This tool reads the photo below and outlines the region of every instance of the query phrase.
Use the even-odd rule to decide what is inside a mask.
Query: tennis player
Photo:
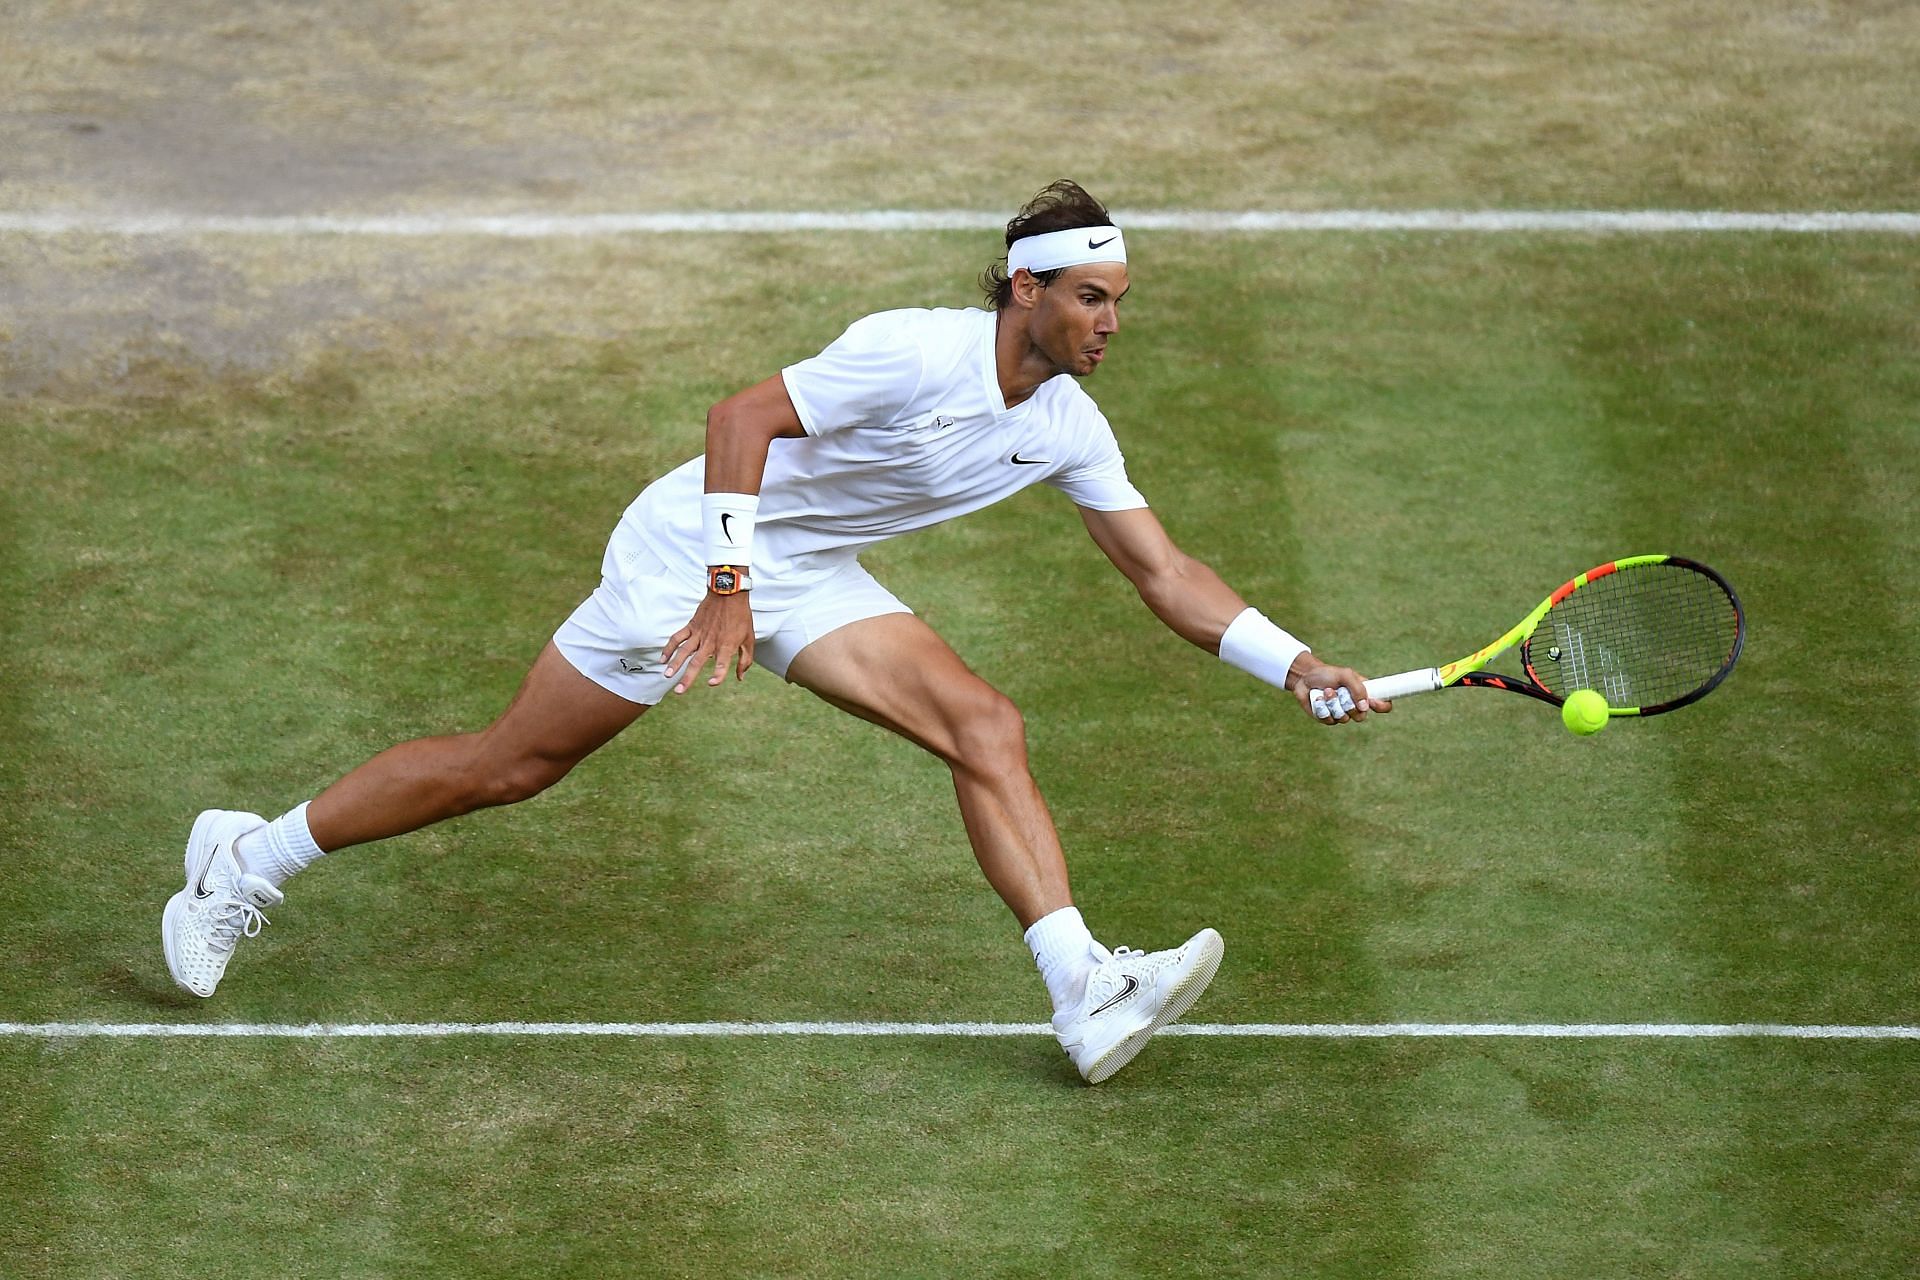
[[[185,887],[166,904],[161,932],[174,981],[199,997],[211,996],[240,940],[258,935],[286,880],[327,854],[540,793],[664,698],[741,677],[756,663],[842,709],[893,731],[933,753],[950,768],[965,830],[986,878],[1020,923],[1050,997],[1057,1038],[1086,1081],[1099,1083],[1130,1061],[1160,1027],[1184,1013],[1211,980],[1224,952],[1220,935],[1208,927],[1169,951],[1102,947],[1072,902],[1061,841],[1029,770],[1021,713],[859,563],[864,548],[974,511],[1042,482],[1074,501],[1093,539],[1160,620],[1183,638],[1281,689],[1329,726],[1362,720],[1371,709],[1359,674],[1324,662],[1174,545],[1129,477],[1111,428],[1080,383],[1106,360],[1129,282],[1125,236],[1098,201],[1065,179],[1044,188],[1006,227],[1007,259],[984,274],[987,309],[890,310],[859,319],[824,351],[722,401],[708,413],[706,452],[648,486],[624,513],[607,546],[599,586],[558,629],[500,719],[481,732],[408,741],[376,756],[272,823],[255,814],[213,809],[198,815],[185,850]]]

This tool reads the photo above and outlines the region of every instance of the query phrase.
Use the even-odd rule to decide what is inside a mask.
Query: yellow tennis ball
[[[1562,709],[1562,720],[1568,730],[1575,735],[1586,736],[1597,733],[1606,727],[1610,719],[1608,705],[1602,695],[1591,689],[1582,689],[1574,692],[1565,699]]]

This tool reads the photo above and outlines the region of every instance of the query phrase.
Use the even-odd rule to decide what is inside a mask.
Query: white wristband
[[[707,565],[729,565],[744,569],[750,568],[752,538],[760,500],[758,495],[734,493],[705,493],[702,500],[703,532]]]
[[[1284,688],[1286,679],[1295,660],[1310,648],[1273,623],[1256,609],[1249,606],[1229,624],[1221,638],[1219,655],[1222,660],[1274,686]]]

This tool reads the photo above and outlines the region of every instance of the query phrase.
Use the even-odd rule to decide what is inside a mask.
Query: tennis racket
[[[1669,712],[1698,701],[1727,678],[1743,650],[1745,625],[1742,605],[1728,580],[1705,564],[1673,555],[1642,555],[1607,562],[1564,583],[1496,641],[1455,662],[1368,680],[1368,698],[1390,699],[1448,688],[1490,688],[1523,694],[1558,706],[1576,690],[1591,689],[1605,697],[1611,717],[1642,717]],[[1522,676],[1490,672],[1484,669],[1517,644]]]

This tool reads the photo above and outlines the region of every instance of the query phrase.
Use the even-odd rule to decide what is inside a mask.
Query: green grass
[[[1679,551],[1725,570],[1751,610],[1750,650],[1730,683],[1694,710],[1577,742],[1533,704],[1489,694],[1410,700],[1389,720],[1335,734],[1158,628],[1046,491],[873,553],[870,565],[1021,706],[1090,921],[1107,941],[1157,946],[1210,922],[1228,937],[1228,964],[1196,1015],[1210,1021],[1433,1020],[1915,1022],[1917,717],[1905,690],[1920,638],[1904,577],[1920,555],[1912,242],[1870,239],[1332,236],[1150,239],[1114,358],[1093,383],[1141,484],[1181,543],[1325,652],[1371,671],[1451,658],[1497,631],[1564,576],[1617,553]],[[424,353],[339,351],[298,376],[183,376],[169,393],[99,403],[16,402],[5,413],[0,700],[0,1018],[135,1021],[824,1018],[1038,1020],[1042,995],[1012,922],[974,871],[943,774],[928,758],[765,677],[655,713],[546,797],[322,862],[204,1004],[171,991],[155,937],[188,821],[205,804],[284,809],[393,739],[483,724],[591,580],[617,512],[644,481],[696,450],[702,408],[880,305],[964,300],[975,237],[773,242],[627,340],[475,339]],[[1895,1276],[1920,1252],[1920,1055],[1904,1044],[1165,1041],[1102,1090],[1081,1089],[1052,1045],[1036,1040],[735,1043],[5,1043],[0,1272],[25,1276],[221,1274],[318,1274],[1122,1274]],[[618,245],[542,250],[558,273],[658,254]]]

